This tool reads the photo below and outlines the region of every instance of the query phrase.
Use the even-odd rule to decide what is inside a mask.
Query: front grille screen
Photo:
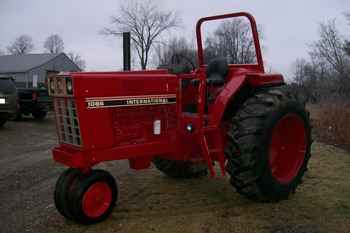
[[[79,123],[76,106],[74,99],[70,98],[55,98],[54,101],[55,115],[56,113],[57,128],[60,142],[79,146],[82,145]]]

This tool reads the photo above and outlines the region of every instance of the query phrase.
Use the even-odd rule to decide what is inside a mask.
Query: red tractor
[[[188,72],[171,72],[164,69],[144,71],[109,72],[78,72],[61,74],[49,79],[50,94],[53,98],[59,143],[53,150],[53,159],[69,167],[59,178],[56,184],[54,199],[57,210],[65,217],[84,224],[89,224],[99,222],[107,218],[116,204],[118,193],[116,181],[107,171],[91,168],[101,162],[115,160],[129,160],[130,167],[137,170],[149,168],[151,163],[164,174],[176,178],[201,177],[209,173],[212,178],[217,174],[214,165],[218,164],[222,175],[229,174],[231,183],[237,192],[250,199],[265,201],[278,201],[287,198],[300,184],[310,158],[311,132],[309,117],[304,105],[286,88],[282,74],[265,74],[255,20],[250,14],[243,12],[202,18],[198,21],[196,29],[198,52],[198,67]],[[251,25],[256,54],[257,64],[227,64],[226,59],[215,59],[205,64],[202,43],[201,26],[204,22],[233,17],[246,17]]]

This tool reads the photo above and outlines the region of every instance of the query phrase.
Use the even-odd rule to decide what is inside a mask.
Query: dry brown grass
[[[341,146],[348,148],[350,148],[350,104],[329,103],[329,104],[316,105],[312,105],[307,108],[310,110],[312,122],[317,139],[330,144]]]

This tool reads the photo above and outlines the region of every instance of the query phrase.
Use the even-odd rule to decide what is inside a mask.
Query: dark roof
[[[42,65],[62,54],[24,54],[22,55],[8,55],[0,56],[0,73],[18,73],[25,72],[31,69]]]

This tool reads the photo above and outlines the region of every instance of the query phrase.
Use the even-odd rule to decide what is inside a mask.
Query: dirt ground
[[[278,203],[255,203],[247,200],[238,195],[225,178],[204,178],[188,180],[176,180],[165,177],[154,168],[140,172],[130,171],[126,162],[110,162],[100,166],[111,172],[117,179],[120,191],[118,206],[107,221],[93,226],[82,226],[66,220],[56,212],[53,202],[53,190],[57,177],[65,168],[55,163],[51,158],[50,150],[57,141],[52,117],[42,122],[37,122],[28,119],[21,122],[9,122],[0,132],[0,232],[53,232],[68,233],[83,232],[87,233],[138,232],[194,233],[229,232],[305,233],[338,232],[350,233],[350,154],[338,148],[315,142],[309,171],[297,192],[289,200]]]

